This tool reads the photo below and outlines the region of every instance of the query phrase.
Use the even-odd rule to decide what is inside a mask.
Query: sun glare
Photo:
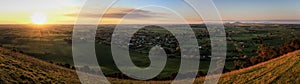
[[[34,13],[31,17],[32,22],[35,24],[44,24],[47,20],[47,16],[45,14],[41,13]]]

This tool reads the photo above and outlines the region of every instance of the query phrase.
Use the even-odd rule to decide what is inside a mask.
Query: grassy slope
[[[78,83],[81,81],[79,81],[75,71],[51,64],[32,57],[28,56],[18,53],[16,53],[6,49],[0,48],[0,74],[1,72],[0,79],[0,83],[32,83],[36,82],[47,83]]]
[[[282,56],[253,66],[239,70],[234,71],[223,74],[222,75],[221,80],[220,78],[219,83],[224,84],[224,83],[229,84],[227,83],[243,84],[247,83],[248,84],[259,83],[257,84],[266,83],[274,83],[293,84],[300,84],[300,50],[297,51],[293,52],[292,52]],[[204,79],[204,77],[196,79],[197,83],[202,83]]]
[[[66,83],[79,83],[79,81],[75,71],[51,64],[32,57],[17,53],[1,48],[0,49],[0,83],[14,82],[18,83],[19,82],[24,83],[29,82],[59,83],[65,82]],[[219,82],[220,83],[259,83],[286,83],[299,84],[300,80],[300,50],[298,51],[292,52],[280,57],[246,68],[239,70],[234,71],[223,74]],[[171,81],[138,81],[126,80],[111,78],[107,78],[113,83],[168,83]],[[195,83],[203,83],[204,77],[199,77],[201,78],[197,78]]]

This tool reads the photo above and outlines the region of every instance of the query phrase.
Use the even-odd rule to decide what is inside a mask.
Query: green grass
[[[293,52],[274,59],[266,62],[255,65],[245,69],[237,70],[223,74],[218,82],[220,84],[234,83],[235,84],[256,83],[263,84],[267,83],[286,84],[299,84],[300,82],[300,55],[300,50]],[[120,80],[118,81],[112,81],[112,83],[134,84],[148,83],[163,84],[167,84],[171,82],[172,81],[144,81],[124,80]],[[205,77],[199,77],[193,82],[196,84],[200,84],[204,82]]]

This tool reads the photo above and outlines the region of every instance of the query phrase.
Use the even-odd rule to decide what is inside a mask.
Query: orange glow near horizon
[[[45,23],[47,20],[47,16],[42,13],[36,13],[32,15],[31,18],[32,22],[35,24],[40,24],[38,25],[44,24],[45,24]]]
[[[3,0],[0,4],[3,7],[0,7],[0,24],[74,24],[78,18],[78,15],[82,6],[84,5],[85,0]],[[273,1],[267,4],[258,4],[254,0],[252,4],[249,0],[246,2],[240,1],[227,1],[225,2],[216,0],[216,6],[219,10],[220,15],[223,20],[237,21],[274,20],[281,20],[300,21],[300,11],[295,11],[299,4],[293,4],[300,1],[292,1],[288,3],[282,4],[281,3],[286,1]],[[134,17],[128,19],[129,24],[148,24],[149,22],[154,24],[157,23],[165,24],[172,23],[176,24],[178,21],[172,19],[177,17],[173,16],[169,13],[158,9],[137,9],[138,4],[137,7],[133,6],[130,2],[126,1],[120,1],[113,6],[106,12],[106,16],[102,18],[101,24],[118,24],[119,21],[122,20],[123,16],[133,10],[138,10],[133,15]],[[183,12],[182,16],[183,16],[187,23],[193,24],[202,23],[201,17],[195,14],[195,11],[187,6],[176,6],[183,3],[180,1],[173,1],[175,2],[168,1],[171,9],[178,9],[179,12]],[[85,16],[80,20],[86,21],[86,24],[88,24],[99,20],[99,15],[95,15],[94,11],[92,8],[88,14],[81,14]],[[243,5],[230,5],[233,3],[243,3]],[[163,2],[165,1],[153,0],[150,2],[157,2],[155,1]],[[156,3],[159,5],[165,5],[167,4],[161,3]],[[284,9],[283,6],[278,6],[277,3],[284,5]],[[36,14],[37,11],[43,14]],[[145,3],[149,3],[146,0]]]

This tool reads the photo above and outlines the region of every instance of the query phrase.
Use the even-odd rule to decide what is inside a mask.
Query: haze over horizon
[[[45,0],[41,1],[31,0],[4,0],[0,5],[2,6],[0,9],[0,24],[32,24],[32,16],[37,13],[42,13],[45,15],[42,17],[47,17],[47,21],[43,22],[46,24],[72,24],[76,21],[78,13],[86,0]],[[288,21],[294,21],[299,24],[300,20],[300,16],[299,4],[300,0],[213,0],[216,6],[219,11],[220,15],[224,21]],[[120,0],[104,14],[103,24],[117,24],[122,18],[124,16],[130,12],[136,11],[130,14],[134,17],[127,18],[129,23],[140,24],[145,24],[149,22],[165,24],[180,23],[172,18],[177,18],[169,12],[161,9],[155,8],[143,8],[139,9],[138,7],[151,4],[157,5],[164,6],[173,10],[181,14],[181,15],[188,23],[193,24],[202,23],[200,16],[198,16],[194,10],[182,0],[146,0],[142,1],[136,0],[132,0],[129,2],[126,0]],[[84,14],[84,19],[88,20],[93,19],[98,19],[97,15],[91,9],[89,14]]]

